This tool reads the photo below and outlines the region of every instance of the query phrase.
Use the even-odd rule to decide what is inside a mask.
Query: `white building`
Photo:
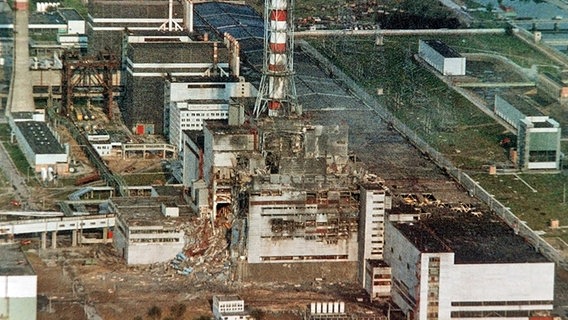
[[[382,260],[367,259],[363,261],[364,263],[364,280],[363,287],[369,295],[371,301],[378,301],[389,298],[391,296],[392,278],[391,268]]]
[[[20,248],[19,244],[0,244],[0,319],[21,320],[35,320],[37,315],[37,276]]]
[[[170,142],[175,145],[181,150],[182,139],[180,133],[184,130],[202,130],[204,120],[228,119],[229,105],[233,99],[251,98],[256,96],[256,89],[242,78],[224,78],[217,82],[201,82],[185,77],[174,77],[166,81],[164,93],[164,108],[165,130]]]
[[[49,167],[57,173],[67,173],[69,168],[68,159],[68,145],[62,146],[59,142],[53,130],[43,121],[44,117],[43,114],[23,112],[13,114],[9,121],[12,130],[12,134],[18,142],[20,148],[28,162],[35,172],[40,172],[42,169],[49,170]]]
[[[170,104],[169,135],[169,142],[177,147],[180,151],[182,147],[182,130],[202,130],[203,126],[204,120],[214,120],[227,119],[228,115],[229,103],[227,100],[188,100],[181,102],[174,102]]]
[[[103,157],[110,156],[112,153],[112,145],[110,135],[106,130],[99,129],[92,132],[87,133],[87,139],[100,156]]]
[[[359,237],[358,241],[359,243],[359,269],[358,276],[360,284],[364,287],[371,298],[373,300],[390,295],[390,268],[382,261],[383,257],[385,222],[385,209],[391,209],[391,199],[381,181],[374,181],[376,182],[362,183],[360,189]]]
[[[419,40],[419,46],[418,53],[421,58],[443,75],[454,76],[465,75],[466,71],[466,58],[462,56],[456,51],[448,46],[440,40]]]
[[[57,10],[67,23],[67,28],[66,33],[69,35],[86,35],[86,25],[85,21],[82,16],[78,13],[76,9],[70,8],[61,8]]]
[[[561,129],[559,123],[547,116],[539,116],[537,117],[526,117],[519,121],[517,144],[517,149],[519,157],[519,167],[522,169],[545,169],[560,170],[561,148],[560,144],[561,138]]]
[[[415,223],[387,223],[386,234],[385,261],[391,266],[393,282],[392,299],[410,319],[445,319],[472,318],[527,319],[535,315],[546,315],[552,310],[554,297],[554,263],[548,261],[523,239],[496,217],[489,213],[454,213],[445,214],[436,213]]]
[[[180,206],[170,199],[162,199],[158,197],[150,197],[146,198],[140,197],[112,198],[110,204],[111,211],[117,213],[113,238],[113,243],[119,254],[126,260],[127,264],[149,264],[169,261],[182,251],[185,245],[184,232],[179,226],[183,221],[189,219],[189,208]]]
[[[244,300],[238,296],[214,296],[213,298],[212,309],[215,320],[242,320],[251,319],[250,315],[245,309]]]

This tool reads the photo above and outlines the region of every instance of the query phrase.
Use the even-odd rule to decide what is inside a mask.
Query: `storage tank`
[[[315,314],[316,310],[316,304],[315,302],[311,302],[310,305],[310,312],[311,314]]]
[[[334,305],[333,309],[334,311],[332,312],[336,313],[340,313],[339,308],[339,302],[335,302],[333,303]]]
[[[322,310],[322,306],[321,302],[317,302],[316,305],[316,314],[320,314]]]
[[[344,302],[340,302],[339,305],[339,313],[345,313],[345,304]]]

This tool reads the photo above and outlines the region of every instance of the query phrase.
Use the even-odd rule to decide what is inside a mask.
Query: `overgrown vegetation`
[[[27,175],[29,172],[30,166],[22,151],[19,149],[18,145],[10,142],[10,128],[8,124],[0,124],[0,139],[2,142],[9,155],[19,171],[24,175]]]
[[[413,57],[417,52],[419,37],[411,36],[385,37],[383,47],[376,46],[374,37],[344,37],[308,40],[319,50],[366,89],[371,95],[376,95],[378,87],[384,89],[384,95],[377,97],[382,104],[432,146],[441,152],[456,166],[465,170],[486,189],[535,229],[545,229],[553,218],[560,219],[561,224],[568,224],[568,219],[563,214],[568,208],[564,201],[564,186],[568,181],[567,177],[560,174],[532,175],[518,175],[538,192],[534,192],[515,176],[488,176],[486,167],[493,164],[508,163],[507,151],[498,144],[507,135],[505,129],[463,97],[448,88],[446,84],[419,64]],[[522,67],[529,68],[533,65],[555,65],[548,59],[512,35],[437,36],[461,53],[491,53],[505,56]],[[562,145],[565,154],[568,146],[565,141]]]

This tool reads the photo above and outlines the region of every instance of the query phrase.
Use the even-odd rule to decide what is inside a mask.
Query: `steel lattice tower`
[[[255,104],[254,115],[258,117],[267,110],[270,117],[286,116],[300,113],[300,109],[298,106],[294,78],[293,59],[294,39],[293,30],[294,26],[293,21],[293,14],[294,0],[265,0],[265,7],[264,18],[265,22],[264,45],[263,74],[261,80],[257,99]]]

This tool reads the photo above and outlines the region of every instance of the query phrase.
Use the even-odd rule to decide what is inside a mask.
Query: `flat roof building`
[[[547,116],[541,116],[539,117],[526,117],[520,120],[519,124],[517,142],[517,148],[519,160],[519,167],[522,169],[533,169],[556,170],[560,170],[560,165],[562,156],[560,143],[561,139],[561,129],[559,123]]]
[[[172,33],[159,35],[154,32],[137,32],[129,31],[124,34],[126,43],[123,49],[123,76],[125,91],[124,105],[121,110],[126,124],[136,134],[163,134],[168,122],[166,105],[170,106],[170,101],[180,101],[172,98],[176,95],[170,91],[164,92],[172,86],[166,86],[166,80],[178,77],[193,78],[192,82],[203,83],[224,81],[229,82],[238,82],[239,59],[238,44],[234,41],[197,41],[186,33],[178,32],[177,36],[172,38]]]
[[[22,251],[19,244],[12,244],[0,243],[0,318],[14,320],[35,320],[37,316],[37,276],[31,265]]]
[[[62,146],[51,128],[42,119],[38,114],[26,113],[13,113],[9,122],[13,133],[26,159],[32,168],[38,173],[41,169],[50,167],[58,173],[68,173],[68,153],[67,146]]]
[[[215,320],[245,320],[250,318],[250,314],[245,310],[244,300],[240,297],[236,295],[217,295],[213,296],[212,307],[213,315]]]
[[[114,245],[120,255],[126,260],[127,264],[148,264],[169,261],[184,249],[185,242],[184,238],[185,234],[181,226],[184,221],[188,221],[192,212],[188,206],[182,204],[175,200],[180,197],[163,196],[159,197],[133,197],[111,198],[110,208],[116,215],[115,230],[113,238]]]
[[[554,293],[554,263],[550,262],[496,216],[487,212],[475,212],[459,213],[448,209],[434,208],[424,210],[421,220],[411,223],[388,222],[386,228],[385,261],[390,265],[392,272],[392,299],[410,319],[490,318],[497,317],[508,319],[527,319],[535,315],[549,314],[553,307]]]
[[[456,51],[439,40],[419,40],[419,46],[418,53],[421,58],[443,75],[456,76],[461,75],[465,75],[466,69],[466,58],[462,56]]]

